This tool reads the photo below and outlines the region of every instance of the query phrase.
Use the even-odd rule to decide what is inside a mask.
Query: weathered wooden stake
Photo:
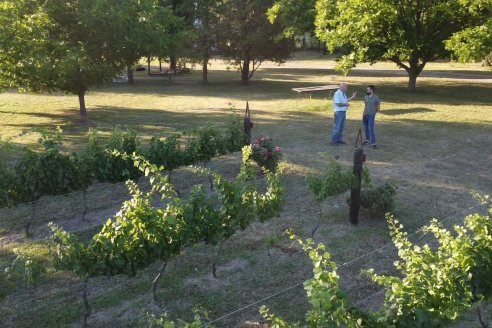
[[[320,227],[321,220],[322,216],[322,208],[320,203],[318,202],[317,201],[319,212],[319,214],[317,223],[316,227],[312,230],[311,234],[311,238],[314,238],[314,235],[316,232]]]
[[[87,190],[84,190],[83,193],[83,202],[84,208],[83,212],[82,221],[85,221],[85,218],[88,211],[87,200]]]
[[[156,292],[158,285],[158,283],[167,265],[167,261],[164,261],[164,262],[160,269],[158,274],[153,281],[152,286],[152,296],[154,303],[158,304],[157,303],[157,301],[158,301]]]
[[[247,145],[251,144],[251,132],[253,125],[253,121],[252,123],[251,116],[249,106],[249,102],[247,102],[245,113],[244,122],[245,142]]]
[[[87,323],[88,319],[92,312],[92,308],[90,304],[88,299],[89,295],[88,286],[89,277],[86,277],[84,281],[83,290],[83,295],[82,293],[85,309],[84,316],[82,324],[82,327],[85,328],[87,327]]]
[[[216,270],[216,265],[218,261],[219,257],[220,256],[223,245],[226,240],[225,239],[221,241],[215,258],[212,265],[212,270],[213,276],[216,280],[217,279]]]
[[[360,128],[357,139],[355,147],[353,165],[353,172],[356,177],[357,181],[356,186],[351,189],[351,195],[349,217],[349,222],[354,225],[358,224],[358,218],[360,207],[361,200],[360,195],[361,189],[362,173],[363,169],[364,153],[362,143],[362,133]]]
[[[30,219],[26,225],[25,234],[27,236],[29,236],[29,231],[30,227],[34,221],[35,220],[36,212],[36,201],[33,201],[32,204],[31,218]]]

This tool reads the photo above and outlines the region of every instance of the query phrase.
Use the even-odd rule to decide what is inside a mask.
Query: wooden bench
[[[152,77],[167,77],[169,80],[169,85],[171,85],[172,79],[173,78],[176,76],[176,71],[174,70],[164,70],[166,71],[151,72],[150,75]]]
[[[311,98],[311,94],[312,92],[321,91],[329,91],[329,99],[331,96],[331,94],[333,90],[338,90],[340,86],[336,84],[332,84],[330,85],[316,86],[310,87],[296,88],[292,88],[292,91],[296,92],[297,96],[297,98],[300,94],[305,93]]]

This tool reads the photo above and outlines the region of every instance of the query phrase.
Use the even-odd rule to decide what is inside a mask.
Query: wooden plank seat
[[[292,92],[293,91],[297,93],[297,95],[304,93],[308,93],[310,95],[311,92],[322,91],[330,91],[330,97],[333,90],[337,90],[339,87],[339,85],[333,84],[330,85],[316,86],[308,87],[296,88],[292,88]]]
[[[152,77],[167,77],[169,80],[169,84],[171,85],[172,80],[176,75],[176,71],[174,70],[167,70],[163,71],[151,72],[150,75]]]

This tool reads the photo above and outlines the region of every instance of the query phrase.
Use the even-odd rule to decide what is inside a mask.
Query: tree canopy
[[[402,1],[384,0],[348,0],[343,2],[332,0],[317,0],[316,7],[316,19],[315,23],[317,36],[326,43],[329,50],[334,51],[341,51],[343,55],[338,64],[337,68],[345,72],[360,62],[368,62],[373,63],[380,60],[390,60],[407,71],[409,78],[408,86],[410,91],[415,90],[417,78],[427,63],[447,55],[444,42],[454,34],[467,28],[483,22],[484,18],[480,11],[472,11],[462,4],[455,0],[406,0]]]
[[[7,0],[0,3],[0,45],[3,50],[0,54],[0,86],[4,88],[15,87],[30,91],[38,92],[59,90],[78,95],[81,117],[86,118],[85,94],[89,87],[96,86],[113,79],[126,65],[130,65],[138,59],[142,52],[153,50],[158,46],[165,50],[167,43],[167,26],[176,23],[169,9],[159,6],[156,0],[142,0],[138,2],[130,0],[113,1],[105,0],[64,1],[50,0]],[[152,49],[147,46],[153,44]]]
[[[224,0],[219,10],[219,24],[220,28],[219,35],[219,48],[222,54],[229,62],[238,67],[241,72],[241,79],[243,84],[247,84],[253,74],[263,61],[267,61],[282,62],[286,60],[294,48],[294,42],[292,37],[287,37],[282,33],[284,28],[280,22],[270,23],[266,14],[268,9],[273,5],[273,1],[269,0]]]
[[[447,49],[451,50],[459,60],[465,62],[478,61],[488,57],[489,65],[492,60],[492,0],[461,0],[460,2],[463,6],[467,7],[470,12],[476,15],[481,15],[486,18],[485,21],[479,20],[476,25],[467,28],[454,34],[446,43]]]

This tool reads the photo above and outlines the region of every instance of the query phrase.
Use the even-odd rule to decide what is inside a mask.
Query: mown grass
[[[194,128],[210,122],[217,125],[223,124],[225,115],[235,108],[241,115],[248,100],[255,124],[254,135],[268,134],[283,149],[287,166],[284,181],[287,190],[285,211],[280,218],[262,224],[258,223],[239,233],[226,243],[219,261],[219,280],[211,277],[211,263],[216,254],[216,248],[201,245],[185,250],[183,255],[172,261],[161,281],[158,293],[171,318],[191,319],[193,306],[203,306],[212,320],[310,278],[311,266],[306,256],[298,252],[290,256],[276,248],[267,253],[266,246],[268,239],[289,227],[304,238],[309,237],[318,217],[318,208],[306,185],[305,176],[310,172],[319,172],[334,155],[344,165],[351,165],[356,134],[361,125],[362,95],[367,84],[375,84],[383,105],[376,122],[379,150],[367,149],[368,165],[376,184],[391,180],[398,184],[396,214],[411,232],[434,218],[447,218],[446,227],[458,223],[476,203],[469,194],[472,189],[485,194],[492,194],[492,176],[490,166],[492,159],[492,74],[478,66],[442,62],[430,64],[418,80],[418,91],[410,95],[406,90],[407,78],[390,64],[363,65],[344,78],[333,71],[334,61],[305,51],[282,66],[266,65],[256,73],[250,86],[242,87],[237,72],[228,71],[221,62],[213,62],[209,86],[200,85],[200,71],[177,77],[171,86],[159,79],[146,77],[146,73],[137,73],[135,85],[112,84],[90,91],[87,96],[89,124],[108,135],[116,123],[137,130],[143,139]],[[47,235],[45,224],[52,216],[83,238],[89,238],[97,229],[102,220],[118,210],[117,203],[126,198],[119,184],[117,193],[110,188],[93,193],[92,203],[99,208],[90,213],[87,223],[80,220],[80,205],[77,197],[43,198],[43,216],[36,223],[35,233],[29,240],[22,236],[23,221],[29,214],[29,208],[2,209],[0,220],[1,238],[9,237],[13,240],[0,248],[0,266],[4,267],[13,257],[13,249],[18,248],[41,260],[49,270],[36,286],[18,288],[0,302],[3,327],[61,327],[77,325],[82,317],[81,282],[70,274],[53,271],[47,244],[42,239]],[[11,137],[14,144],[36,147],[37,134],[23,132],[33,127],[52,128],[59,124],[65,131],[64,147],[68,151],[80,150],[86,142],[87,127],[79,123],[77,97],[63,94],[35,95],[8,92],[0,95],[0,121],[2,138]],[[150,283],[158,268],[157,264],[132,278],[122,276],[91,279],[91,299],[95,310],[89,324],[95,327],[138,327],[142,311],[150,311]],[[323,206],[321,227],[314,236],[316,240],[324,242],[336,261],[342,264],[390,243],[387,228],[383,218],[369,220],[362,216],[358,227],[346,224],[347,208],[344,195],[329,199]],[[359,94],[348,113],[345,137],[350,146],[329,147],[332,120],[332,106],[327,93],[314,93],[311,100],[296,97],[291,91],[292,87],[319,85],[349,81],[349,94],[355,89]],[[218,327],[255,327],[261,320],[257,309],[262,303],[288,319],[299,320],[309,307],[301,285],[217,322]],[[393,272],[394,248],[389,246],[339,269],[343,285],[353,301],[361,300],[379,289],[359,275],[359,269],[373,267],[383,273]],[[213,159],[210,166],[230,175],[237,171],[240,154]],[[181,169],[173,179],[186,191],[194,180],[186,169]],[[416,241],[427,242],[429,237],[415,234]],[[378,305],[376,299],[366,301],[363,305]],[[281,244],[288,247],[289,242],[284,239]]]

